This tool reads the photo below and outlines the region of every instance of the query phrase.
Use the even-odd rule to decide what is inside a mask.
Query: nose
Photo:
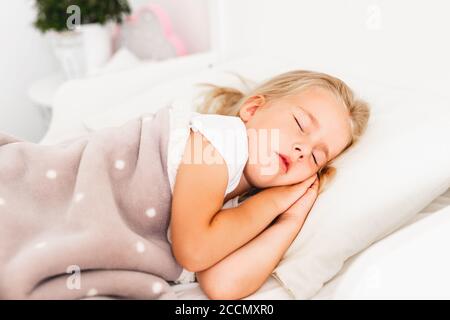
[[[303,159],[309,157],[312,151],[311,149],[312,149],[310,145],[308,144],[295,144],[293,147],[293,161],[298,161],[301,159]]]

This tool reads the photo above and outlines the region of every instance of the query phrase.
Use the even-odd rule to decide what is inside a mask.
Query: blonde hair
[[[365,101],[356,98],[353,92],[342,80],[324,73],[304,70],[293,70],[276,76],[251,89],[244,78],[236,74],[240,79],[249,89],[246,94],[235,88],[218,86],[210,83],[201,83],[197,85],[208,87],[208,91],[202,93],[204,99],[201,105],[197,106],[197,111],[201,113],[212,113],[224,115],[238,116],[242,105],[253,95],[263,95],[267,101],[275,100],[282,97],[298,93],[308,88],[315,87],[323,88],[333,93],[336,97],[346,108],[349,114],[351,126],[351,141],[344,149],[344,151],[357,142],[366,129],[370,113],[369,105]],[[318,173],[319,179],[319,193],[323,191],[325,186],[332,178],[336,174],[336,169],[329,164],[320,169]]]

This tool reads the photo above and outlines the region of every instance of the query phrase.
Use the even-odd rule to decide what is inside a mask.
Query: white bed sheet
[[[282,287],[275,278],[269,277],[267,280],[259,290],[253,294],[249,296],[244,298],[243,300],[291,300],[292,298],[289,294],[287,290]],[[172,286],[177,295],[178,298],[184,300],[208,300],[208,297],[204,293],[197,282],[186,284],[177,284]]]

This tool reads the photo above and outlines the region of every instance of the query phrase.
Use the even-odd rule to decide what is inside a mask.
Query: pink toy
[[[121,47],[125,47],[141,59],[161,60],[177,56],[181,56],[187,54],[186,48],[183,42],[173,31],[171,22],[169,17],[161,7],[154,4],[146,4],[139,8],[131,15],[126,18],[122,24],[115,29],[114,36],[115,49]]]

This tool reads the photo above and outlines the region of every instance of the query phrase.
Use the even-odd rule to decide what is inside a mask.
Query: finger
[[[301,182],[294,185],[295,188],[300,189],[304,189],[306,192],[306,189],[312,185],[317,178],[316,176],[312,176],[307,179]]]
[[[298,197],[302,196],[315,182],[317,180],[316,176],[312,176],[302,182],[295,185],[295,187]]]
[[[313,176],[304,181],[293,185],[283,186],[275,190],[280,190],[281,192],[276,191],[275,196],[275,201],[280,212],[284,212],[288,208],[304,194],[309,187],[314,181]]]
[[[294,210],[300,210],[309,211],[317,198],[317,193],[316,189],[308,188],[304,195],[299,198],[289,209],[289,210],[293,209]]]
[[[291,202],[290,201],[290,205],[294,204],[297,201],[307,193],[314,184],[317,179],[313,176],[302,182],[295,185],[294,186],[294,190],[290,190],[289,193],[290,193],[289,197]]]
[[[319,187],[319,179],[316,179],[313,184],[308,188],[312,189],[318,189]]]
[[[306,197],[307,198],[313,198],[313,199],[317,198],[318,194],[318,184],[314,183],[305,193],[299,200],[301,201],[301,199]]]
[[[318,180],[318,178],[317,174],[314,174],[314,175],[305,180],[304,182],[311,185],[316,181]]]
[[[308,189],[308,191],[289,208],[286,212],[287,212],[294,217],[297,217],[301,223],[304,222],[304,221],[309,214],[314,204],[317,197],[317,196],[316,192],[312,189]]]
[[[298,200],[302,196],[306,193],[309,187],[315,182],[316,176],[312,176],[304,181],[290,186],[284,186],[281,193],[276,193],[275,197],[275,201],[278,205],[280,212],[283,212]]]

